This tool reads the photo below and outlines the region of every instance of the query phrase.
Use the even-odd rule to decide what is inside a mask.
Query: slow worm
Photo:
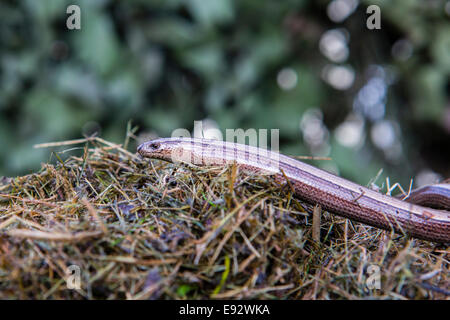
[[[185,138],[162,138],[143,143],[138,148],[138,153],[145,157],[164,160],[177,163],[182,162],[202,166],[208,165],[220,166],[236,162],[241,168],[260,174],[271,174],[278,182],[283,183],[289,181],[298,197],[311,204],[320,204],[325,210],[369,225],[387,230],[393,230],[399,233],[430,241],[445,243],[450,243],[450,184],[442,184],[412,192],[410,201],[446,209],[440,210],[416,204],[380,193],[325,171],[278,153],[260,148],[216,140]]]

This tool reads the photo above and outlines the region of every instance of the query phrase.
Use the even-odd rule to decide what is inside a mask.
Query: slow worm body
[[[385,195],[325,171],[278,153],[267,150],[246,145],[214,140],[187,138],[163,138],[142,143],[138,148],[138,152],[145,157],[165,160],[172,162],[184,162],[200,166],[209,165],[213,166],[230,164],[234,162],[244,169],[261,174],[272,174],[277,181],[284,184],[288,179],[298,197],[312,204],[319,204],[328,211],[369,225],[426,240],[446,243],[450,242],[450,213],[449,209],[450,197],[450,184],[442,184],[435,188],[413,191],[410,201],[446,209],[440,210],[412,203],[393,197]]]

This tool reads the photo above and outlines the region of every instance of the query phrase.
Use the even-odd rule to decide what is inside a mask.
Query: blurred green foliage
[[[118,142],[124,141],[126,124],[131,118],[144,132],[167,136],[178,127],[192,128],[194,120],[213,119],[224,132],[226,128],[280,128],[281,151],[291,154],[309,155],[311,151],[304,142],[299,126],[303,113],[313,108],[322,110],[324,123],[329,133],[330,153],[342,174],[365,184],[382,167],[406,185],[415,170],[430,167],[444,175],[449,175],[449,119],[445,120],[449,109],[450,42],[449,3],[444,1],[363,1],[350,16],[341,22],[333,22],[327,15],[328,1],[290,0],[286,1],[222,0],[134,0],[130,1],[98,0],[73,1],[55,0],[2,0],[0,4],[0,162],[0,175],[13,175],[37,170],[40,162],[49,160],[50,150],[32,149],[33,144],[75,138],[98,131],[103,138]],[[401,129],[402,155],[393,162],[367,139],[362,148],[347,148],[337,143],[333,133],[352,111],[355,96],[368,79],[367,70],[372,65],[380,65],[391,71],[395,78],[388,90],[385,118],[398,123]],[[349,58],[341,64],[350,65],[355,73],[355,81],[349,90],[336,90],[323,80],[323,67],[331,62],[320,53],[319,42],[325,31],[344,27],[348,36]],[[382,14],[382,30],[369,30],[365,27],[366,9],[369,4],[379,4]],[[297,84],[292,90],[282,90],[276,80],[282,68],[290,68],[298,75]],[[81,9],[81,30],[67,30],[66,25],[68,4],[78,4]],[[392,46],[400,39],[407,39],[412,49],[407,59],[398,59],[392,55]],[[372,124],[371,120],[365,120],[364,133],[369,136]]]

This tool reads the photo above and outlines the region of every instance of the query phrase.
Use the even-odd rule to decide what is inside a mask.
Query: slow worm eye
[[[151,142],[150,147],[152,150],[156,150],[159,149],[160,145],[161,144],[154,142],[156,143],[152,143]]]

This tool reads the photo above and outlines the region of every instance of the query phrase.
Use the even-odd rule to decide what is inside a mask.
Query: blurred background
[[[44,0],[0,0],[0,176],[13,176],[38,171],[41,163],[51,160],[51,149],[34,149],[33,144],[79,138],[96,133],[105,139],[118,143],[124,142],[128,121],[139,127],[139,137],[170,136],[173,130],[180,127],[192,130],[195,121],[203,120],[204,126],[220,128],[224,133],[227,128],[280,129],[280,150],[288,155],[329,156],[333,161],[317,161],[312,163],[365,185],[383,169],[380,185],[386,176],[408,188],[411,177],[417,186],[450,176],[450,1],[438,0],[373,1],[341,0],[326,1],[288,0],[283,1],[227,0],[88,0],[84,1]],[[373,3],[381,8],[381,30],[370,30],[366,27],[367,7]],[[81,30],[67,30],[67,6],[75,3],[81,8]]]

